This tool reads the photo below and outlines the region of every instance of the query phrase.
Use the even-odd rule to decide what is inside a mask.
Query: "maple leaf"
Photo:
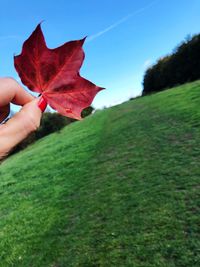
[[[7,106],[1,107],[0,118],[0,123],[2,123],[8,116],[10,112],[10,105],[5,105]]]
[[[43,33],[39,24],[29,38],[24,42],[21,54],[17,56],[14,56],[14,65],[23,83],[31,90],[42,94],[43,99],[54,109],[65,116],[77,119],[81,119],[81,111],[86,107],[90,106],[96,94],[104,88],[99,87],[82,77],[81,77],[79,72],[85,56],[82,47],[86,38],[78,40],[67,42],[59,47],[50,50],[46,45],[45,39]]]

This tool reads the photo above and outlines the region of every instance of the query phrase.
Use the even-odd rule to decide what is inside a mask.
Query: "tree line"
[[[152,66],[147,69],[144,75],[143,84],[143,90],[142,95],[150,94],[151,93],[161,91],[165,89],[170,88],[183,83],[190,82],[195,80],[200,79],[200,34],[199,34],[192,37],[188,36],[182,43],[175,48],[172,54],[166,56],[159,59],[156,64]]]

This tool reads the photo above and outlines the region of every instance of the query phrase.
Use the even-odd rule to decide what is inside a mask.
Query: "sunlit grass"
[[[158,266],[175,267],[198,267],[200,259],[198,252],[200,245],[198,222],[199,216],[200,136],[200,82],[196,81],[164,92],[130,101],[118,106],[98,112],[84,120],[67,127],[59,133],[53,134],[41,140],[24,151],[10,158],[0,166],[0,266],[39,267],[135,267],[154,267]]]

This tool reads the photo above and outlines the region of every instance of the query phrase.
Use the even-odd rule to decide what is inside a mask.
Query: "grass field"
[[[200,165],[200,80],[166,91],[127,102],[121,105],[98,112],[84,120],[68,126],[59,133],[53,134],[39,141],[27,149],[3,162],[0,168],[0,266],[31,267],[165,267],[200,267],[199,191]]]

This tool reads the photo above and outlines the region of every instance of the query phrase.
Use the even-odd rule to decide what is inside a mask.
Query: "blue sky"
[[[139,95],[142,89],[142,81],[145,69],[159,58],[169,53],[189,34],[200,33],[200,0],[142,0],[138,1],[134,0],[65,0],[49,0],[19,1],[9,0],[0,2],[1,11],[0,20],[0,76],[11,76],[17,79],[18,77],[13,65],[13,53],[19,54],[24,40],[27,39],[38,23],[44,20],[42,26],[48,47],[52,48],[58,46],[67,41],[75,39],[79,39],[87,35],[88,39],[84,46],[86,57],[84,64],[81,70],[81,75],[100,86],[108,88],[98,94],[93,103],[96,108],[113,105],[124,101],[131,97]]]

